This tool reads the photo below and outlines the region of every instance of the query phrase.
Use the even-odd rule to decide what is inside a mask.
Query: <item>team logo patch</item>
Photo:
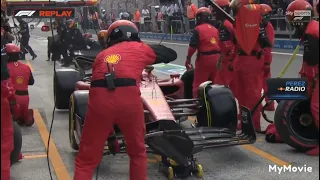
[[[18,84],[22,84],[24,81],[23,77],[22,76],[18,76],[16,79],[16,83]]]
[[[108,55],[105,59],[106,62],[112,64],[116,64],[121,60],[121,56],[118,54],[110,54],[112,55]]]
[[[215,38],[211,38],[210,41],[211,44],[216,44],[216,39]]]

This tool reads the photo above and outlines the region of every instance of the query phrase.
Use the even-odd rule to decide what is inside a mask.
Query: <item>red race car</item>
[[[246,108],[242,106],[242,133],[236,134],[237,118],[237,107],[235,99],[231,91],[228,87],[217,85],[212,85],[210,81],[203,83],[199,88],[199,99],[185,99],[184,97],[188,83],[184,83],[183,78],[192,77],[192,71],[188,72],[181,77],[173,73],[168,80],[157,80],[152,73],[153,67],[148,65],[142,74],[142,81],[140,85],[141,96],[145,109],[146,134],[145,138],[148,151],[158,155],[162,158],[160,163],[164,164],[168,171],[169,179],[176,177],[186,177],[196,173],[199,177],[203,177],[202,167],[195,162],[193,155],[207,148],[254,143],[256,140],[256,135],[252,124],[250,111]],[[74,59],[76,69],[57,69],[54,76],[54,84],[55,104],[58,109],[69,109],[69,137],[72,148],[78,151],[87,108],[87,104],[90,85],[90,74],[85,73],[81,66],[86,63],[93,63],[95,55],[83,51],[77,53]],[[115,125],[115,132],[114,143],[107,143],[106,154],[113,154],[125,152],[125,145],[119,129]],[[190,116],[197,116],[197,123],[187,128],[182,128],[178,120]],[[189,165],[185,166],[187,160]]]

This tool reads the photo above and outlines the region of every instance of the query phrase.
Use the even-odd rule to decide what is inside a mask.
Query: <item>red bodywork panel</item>
[[[152,81],[143,81],[140,86],[141,95],[142,101],[143,99],[144,108],[149,111],[152,120],[155,121],[163,119],[168,120],[175,120],[175,119],[163,93],[159,86],[156,82]]]
[[[152,121],[157,121],[162,119],[169,120],[175,120],[171,110],[166,100],[166,96],[170,97],[174,99],[182,99],[184,92],[184,85],[177,75],[172,75],[169,79],[157,81],[151,77],[155,77],[152,73],[148,73],[144,71],[142,74],[143,80],[140,85],[141,96],[145,109],[149,111]],[[76,86],[76,90],[90,90],[90,84],[82,81],[78,81],[75,86]],[[165,89],[174,89],[169,91]],[[163,91],[165,91],[165,96]]]

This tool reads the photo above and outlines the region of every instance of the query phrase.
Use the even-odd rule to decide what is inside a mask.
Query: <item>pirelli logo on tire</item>
[[[74,18],[75,14],[75,9],[73,8],[37,8],[29,9],[23,8],[25,9],[14,9],[13,11],[13,15],[14,17],[29,18],[58,18],[56,17],[63,18]]]

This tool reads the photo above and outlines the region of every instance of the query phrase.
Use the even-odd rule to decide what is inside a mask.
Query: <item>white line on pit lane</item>
[[[178,43],[164,42],[163,41],[160,43],[165,44],[173,45],[184,46],[188,46],[190,45],[182,43]],[[273,54],[280,55],[292,56],[292,53],[288,53],[276,52],[272,52]],[[155,43],[159,43],[159,41],[154,41],[146,40],[142,40],[145,42]],[[304,55],[300,54],[296,54],[296,56],[301,56],[301,57]]]

